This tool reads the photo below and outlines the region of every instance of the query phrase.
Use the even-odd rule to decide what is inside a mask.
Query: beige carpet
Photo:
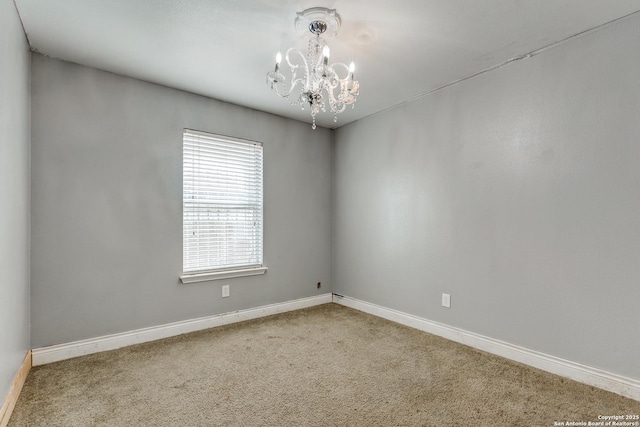
[[[309,426],[553,426],[555,422],[578,421],[598,421],[598,415],[640,414],[639,402],[568,380],[335,304],[328,304],[312,308],[37,367],[31,371],[8,426]]]

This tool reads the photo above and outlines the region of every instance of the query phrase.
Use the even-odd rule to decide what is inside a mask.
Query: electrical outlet
[[[317,285],[317,289],[320,289],[321,287],[321,282],[318,282]]]
[[[450,294],[444,293],[442,295],[442,306],[448,308],[450,308],[451,304],[451,300]]]
[[[222,297],[225,298],[230,296],[230,292],[229,285],[223,285],[222,288]]]

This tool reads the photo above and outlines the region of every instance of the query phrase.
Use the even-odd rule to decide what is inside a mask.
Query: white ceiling
[[[309,110],[303,112],[273,94],[266,84],[265,74],[273,68],[275,53],[294,46],[306,51],[306,42],[294,29],[295,13],[316,6],[335,8],[342,18],[342,26],[337,36],[328,39],[332,61],[356,63],[356,75],[362,88],[357,103],[340,116],[337,125],[329,113],[319,116],[318,125],[333,128],[357,120],[491,67],[640,10],[640,0],[298,0],[292,1],[270,0],[15,0],[32,50],[53,57],[180,89],[310,123]]]

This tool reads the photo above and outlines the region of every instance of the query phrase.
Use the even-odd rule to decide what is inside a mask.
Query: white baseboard
[[[249,309],[183,321],[88,339],[35,349],[32,350],[32,364],[36,366],[94,353],[116,349],[131,345],[152,341],[210,328],[295,310],[332,302],[332,293],[311,297]]]
[[[640,401],[640,381],[615,374],[508,343],[436,322],[380,306],[344,296],[334,294],[333,302],[349,307],[423,331],[524,364],[589,385]]]
[[[470,332],[443,324],[345,296],[324,294],[318,296],[195,319],[183,321],[68,343],[35,349],[32,350],[32,365],[36,366],[80,356],[119,348],[219,326],[333,302],[349,307],[420,330],[530,366],[640,401],[640,381],[615,374]]]

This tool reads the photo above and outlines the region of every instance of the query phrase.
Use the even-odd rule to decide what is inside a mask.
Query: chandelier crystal
[[[306,56],[296,48],[289,48],[285,53],[284,58],[288,67],[289,80],[282,74],[280,66],[283,58],[279,51],[276,56],[275,70],[267,73],[267,83],[276,94],[290,101],[292,105],[298,105],[304,110],[307,105],[310,109],[313,123],[311,128],[316,129],[316,116],[320,111],[325,112],[329,109],[334,114],[334,122],[337,122],[337,115],[345,111],[346,107],[354,104],[359,93],[359,84],[354,76],[355,66],[353,62],[348,66],[342,63],[335,63],[329,64],[330,49],[323,37],[325,33],[335,35],[339,29],[341,21],[335,9],[317,8],[308,9],[298,13],[295,22],[296,29],[300,32],[310,31],[311,35],[308,44]]]

